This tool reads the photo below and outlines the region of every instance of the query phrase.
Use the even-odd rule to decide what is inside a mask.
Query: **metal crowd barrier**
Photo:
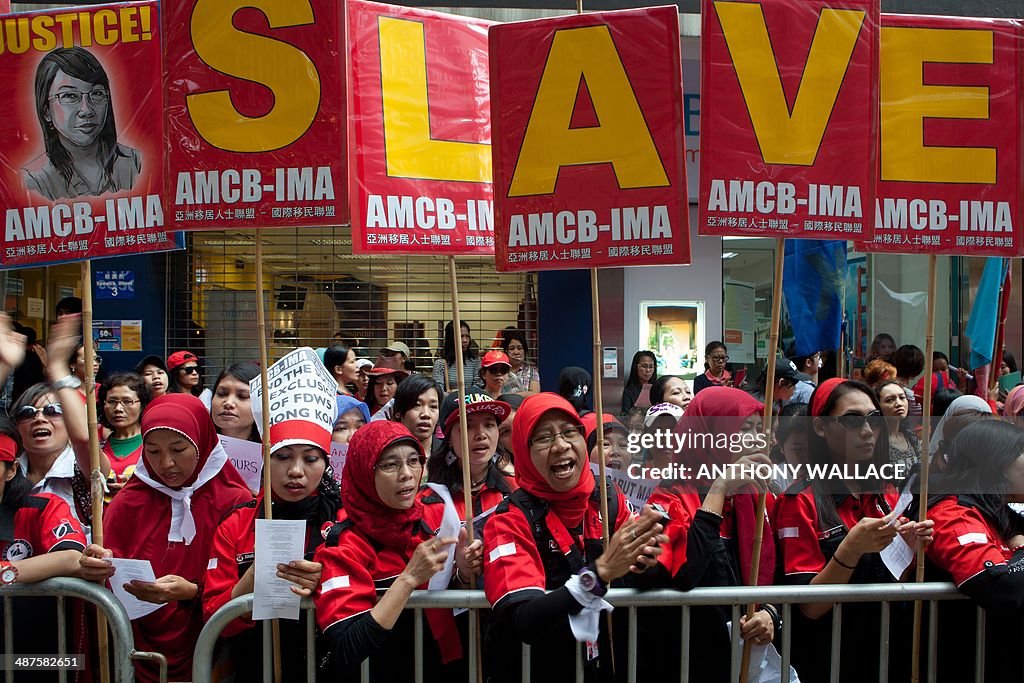
[[[112,655],[109,663],[113,681],[120,683],[134,681],[133,659],[142,659],[155,661],[160,664],[161,681],[166,681],[167,671],[166,659],[158,653],[142,652],[134,650],[134,639],[131,624],[123,607],[110,591],[97,584],[74,578],[58,577],[35,583],[14,585],[0,588],[0,596],[3,600],[4,610],[5,682],[10,683],[14,680],[13,658],[18,654],[13,651],[14,615],[12,599],[20,597],[54,597],[56,601],[58,627],[57,638],[57,655],[66,657],[66,638],[67,624],[65,598],[76,598],[91,603],[104,614],[112,638]],[[67,679],[67,670],[58,670],[60,683],[65,683]],[[83,653],[92,657],[97,653]]]
[[[638,591],[631,589],[611,589],[604,598],[618,609],[628,609],[628,632],[627,679],[632,682],[637,680],[637,616],[640,609],[654,607],[681,607],[681,628],[680,658],[683,683],[691,681],[688,669],[691,608],[699,606],[730,606],[732,611],[732,623],[737,624],[747,604],[751,602],[781,605],[783,623],[791,623],[793,604],[835,602],[832,627],[831,682],[839,683],[843,603],[881,602],[879,637],[880,666],[879,683],[888,683],[889,625],[889,603],[919,601],[928,602],[931,617],[928,622],[927,651],[933,663],[937,644],[939,601],[968,599],[950,583],[903,584],[880,584],[701,588],[686,592],[671,590]],[[414,611],[415,657],[415,683],[423,683],[423,610],[429,608],[484,610],[490,607],[482,591],[445,590],[436,592],[418,591],[413,593],[406,608]],[[214,614],[201,633],[193,662],[193,683],[210,683],[214,649],[219,634],[232,620],[251,611],[253,598],[250,594],[233,599]],[[978,624],[975,636],[975,681],[984,682],[984,611],[978,606]],[[784,628],[781,641],[782,683],[790,683],[791,629]],[[314,606],[311,600],[303,599],[301,618],[307,619],[307,652],[315,652]],[[743,648],[738,629],[733,629],[731,656],[731,680],[738,680]],[[264,682],[271,681],[269,622],[264,622]],[[523,683],[530,683],[530,646],[522,644]],[[468,649],[469,682],[477,681],[476,647]],[[584,681],[582,649],[577,647],[575,680],[580,683]],[[307,657],[307,682],[316,681],[315,657]],[[478,619],[471,617],[469,635],[471,643],[477,638],[476,627]],[[369,660],[365,660],[361,669],[363,683],[369,682]],[[935,683],[936,666],[928,666],[926,682]]]

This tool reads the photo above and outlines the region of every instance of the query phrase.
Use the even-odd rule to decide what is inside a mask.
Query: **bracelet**
[[[767,613],[772,621],[774,630],[777,634],[781,630],[783,623],[781,616],[775,606],[767,603],[761,606],[760,610]]]
[[[837,555],[833,554],[832,560],[838,564],[842,567],[852,571],[856,570],[856,565],[852,566],[845,563],[838,559]]]
[[[711,514],[717,517],[722,518],[722,514],[709,509],[709,508],[702,506],[698,508],[698,511],[703,511],[707,513]]]
[[[464,579],[461,575],[460,568],[456,565],[454,575],[455,580],[459,583],[464,584],[470,583]]]
[[[1024,544],[1022,544],[1015,547],[1011,548],[1010,549],[1011,554],[1014,554],[1019,551],[1023,549],[1024,549]]]

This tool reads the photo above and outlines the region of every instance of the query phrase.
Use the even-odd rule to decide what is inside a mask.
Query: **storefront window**
[[[264,254],[264,293],[271,358],[277,358],[296,346],[325,347],[336,341],[335,334],[355,348],[358,355],[374,360],[379,349],[392,339],[409,345],[418,370],[429,371],[440,345],[445,323],[451,319],[451,298],[447,260],[431,256],[415,257],[352,254],[350,229],[323,227],[260,231]],[[179,267],[170,269],[173,281],[168,289],[169,349],[188,348],[203,356],[211,368],[258,357],[255,282],[255,244],[253,232],[220,231],[190,234],[188,251],[173,255]],[[533,342],[530,355],[536,358],[536,304],[533,274],[501,274],[494,272],[493,257],[458,257],[457,262],[461,319],[469,323],[475,343],[482,349],[491,348],[507,325],[525,329]]]
[[[692,380],[703,365],[704,329],[704,302],[682,301],[643,301],[641,305],[639,340],[640,348],[654,350],[658,360],[658,375],[676,375]]]

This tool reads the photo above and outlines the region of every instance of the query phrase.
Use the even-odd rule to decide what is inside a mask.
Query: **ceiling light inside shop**
[[[728,260],[733,258],[737,256],[738,254],[739,253],[729,251],[731,252],[723,252],[722,257],[723,260]]]

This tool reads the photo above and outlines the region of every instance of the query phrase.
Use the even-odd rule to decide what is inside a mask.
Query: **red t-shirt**
[[[536,546],[529,521],[518,507],[510,505],[508,511],[492,515],[486,523],[484,538],[484,566],[483,573],[485,594],[492,607],[509,594],[524,590],[543,590],[547,587],[546,574],[541,556]],[[599,503],[591,497],[583,525],[583,539],[601,539],[603,534]],[[618,512],[610,530],[611,534],[633,516],[624,495],[616,488],[618,499]]]
[[[63,499],[49,493],[41,493],[26,496],[13,514],[13,521],[9,512],[0,516],[0,558],[5,562],[12,562],[63,550],[84,550],[87,542],[81,525],[71,512],[69,506]]]
[[[317,622],[322,631],[326,631],[331,625],[370,610],[377,602],[377,587],[386,588],[407,566],[411,554],[388,547],[375,547],[368,537],[354,527],[350,527],[342,531],[335,546],[321,545],[314,557],[314,561],[323,564],[321,583],[315,596]],[[432,538],[421,525],[417,527],[416,537],[422,541]],[[344,521],[347,517],[343,507],[338,514],[338,522]]]
[[[658,486],[648,500],[648,504],[659,504],[667,511],[670,521],[663,532],[669,537],[669,543],[662,545],[662,553],[657,560],[669,571],[669,575],[674,577],[686,563],[688,536],[693,519],[701,503],[701,498],[693,487],[679,483],[674,483],[668,486]]]
[[[865,517],[881,518],[888,514],[899,498],[899,492],[891,485],[886,483],[883,494],[844,495],[841,500],[837,496],[836,509],[842,525],[831,529],[821,529],[818,520],[817,507],[812,486],[805,480],[796,482],[776,502],[774,527],[782,557],[783,572],[788,577],[797,577],[802,574],[808,580],[823,570],[830,558],[826,558],[821,548],[821,542],[847,532]]]
[[[961,505],[955,496],[949,496],[929,508],[928,515],[935,523],[933,538],[926,550],[929,559],[950,575],[958,587],[991,565],[1006,565],[1012,557],[1010,549],[1000,537],[998,532],[978,510],[969,506]]]

